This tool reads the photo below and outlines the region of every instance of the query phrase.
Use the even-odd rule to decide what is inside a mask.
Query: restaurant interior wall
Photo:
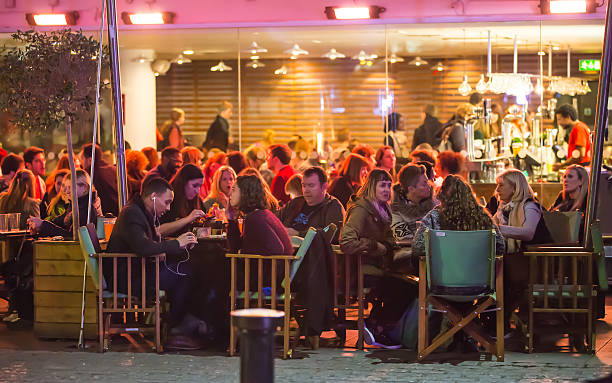
[[[381,108],[385,94],[385,63],[381,58],[370,67],[362,67],[353,59],[334,60],[305,58],[297,60],[263,60],[265,67],[254,69],[245,66],[247,60],[241,60],[242,98],[242,148],[262,139],[265,129],[274,129],[276,142],[287,142],[295,133],[311,141],[315,132],[322,132],[326,140],[333,141],[337,132],[346,129],[361,142],[376,146],[381,145],[384,127]],[[389,65],[389,90],[393,110],[404,116],[409,142],[415,130],[422,122],[421,108],[428,103],[435,103],[439,108],[440,121],[447,121],[461,102],[467,102],[468,98],[460,95],[457,90],[465,72],[473,88],[482,73],[486,73],[486,56],[471,57],[444,59],[445,71],[436,73],[430,66],[417,67],[406,62]],[[185,134],[196,145],[201,145],[205,133],[216,114],[216,107],[221,100],[227,100],[237,105],[238,93],[236,72],[212,72],[208,69],[217,61],[195,60],[191,64],[174,65],[166,75],[157,78],[157,122],[160,127],[174,106],[183,108],[187,115],[184,127]],[[537,74],[539,70],[538,55],[519,55],[519,72]],[[511,55],[496,55],[493,61],[495,72],[512,73],[513,59]],[[564,54],[554,54],[553,59],[553,76],[566,76],[566,58]],[[512,96],[484,94],[505,109],[516,101]],[[230,122],[232,136],[238,141],[238,113],[235,112]],[[572,58],[572,68],[578,68],[578,58],[600,58],[599,54],[580,54]],[[540,104],[539,96],[533,93],[527,97],[532,111]],[[287,75],[279,76],[272,72],[283,64],[289,69]],[[227,64],[235,68],[238,62],[230,59]],[[597,80],[597,73],[584,78]],[[553,95],[545,91],[545,101]],[[438,58],[426,58],[430,62],[437,62]],[[595,109],[594,105],[584,104],[584,107]]]

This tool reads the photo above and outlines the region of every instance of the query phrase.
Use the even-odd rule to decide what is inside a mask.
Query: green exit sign
[[[601,61],[597,59],[583,59],[579,60],[579,70],[582,71],[600,71],[601,67]]]

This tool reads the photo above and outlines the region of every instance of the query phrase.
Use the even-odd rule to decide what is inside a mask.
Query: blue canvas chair
[[[535,333],[552,332],[556,334],[568,334],[570,347],[574,347],[578,351],[586,351],[592,354],[595,350],[594,310],[597,294],[608,290],[607,272],[605,268],[604,249],[601,231],[598,220],[591,225],[592,247],[586,249],[582,247],[546,247],[532,249],[524,253],[529,259],[529,283],[528,294],[529,312],[527,340],[527,352],[534,352]],[[536,313],[562,314],[562,324],[554,327],[548,326],[538,327],[534,317]],[[596,279],[593,273],[596,269]],[[582,316],[576,320],[577,315]],[[586,349],[584,343],[586,337]]]
[[[283,359],[291,357],[292,351],[290,347],[291,293],[291,281],[297,272],[317,232],[314,228],[310,228],[295,255],[277,255],[265,256],[252,254],[232,253],[225,254],[230,260],[230,312],[242,308],[268,308],[275,309],[282,307],[285,313],[282,329],[283,343]],[[237,331],[234,325],[232,316],[230,314],[230,345],[229,352],[230,356],[234,356],[236,351],[237,338]],[[237,287],[237,261],[241,259],[244,263],[244,290],[240,291]],[[251,292],[250,269],[251,261],[257,262],[257,290]],[[277,294],[277,262],[282,262],[283,272],[281,286],[282,292]],[[271,271],[271,287],[264,287],[264,265],[269,266]]]
[[[426,255],[421,257],[419,265],[419,285],[418,360],[421,361],[436,349],[447,342],[458,331],[463,330],[500,361],[504,360],[503,321],[503,258],[495,255],[495,234],[493,230],[473,231],[458,231],[428,230],[426,234]],[[436,336],[430,344],[427,325],[430,311],[440,311],[452,322],[453,327]],[[497,340],[492,339],[474,320],[481,314],[490,311],[496,311]],[[468,311],[463,308],[470,301],[474,306]],[[458,303],[463,309],[456,308]]]
[[[163,352],[162,339],[162,309],[163,305],[161,301],[163,294],[159,288],[159,264],[164,254],[154,256],[155,268],[155,296],[147,298],[146,287],[146,266],[147,258],[131,253],[105,253],[101,252],[95,227],[91,224],[79,228],[79,240],[84,260],[87,264],[87,270],[89,277],[91,277],[98,292],[98,310],[99,352],[103,352],[108,349],[109,339],[109,334],[118,334],[128,332],[146,332],[154,328],[155,336],[155,348],[158,353]],[[127,264],[128,276],[132,275],[132,258],[140,259],[142,277],[141,296],[132,296],[131,278],[127,279],[127,295],[117,291],[117,261],[124,258]],[[153,316],[154,325],[125,323],[121,326],[116,326],[110,322],[113,313]],[[103,259],[112,259],[113,277],[112,289],[108,289],[103,272]]]

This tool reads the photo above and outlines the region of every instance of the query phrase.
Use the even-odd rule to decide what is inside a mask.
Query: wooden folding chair
[[[421,361],[452,337],[457,331],[463,330],[500,361],[504,361],[503,314],[503,258],[495,255],[495,234],[493,230],[473,231],[458,231],[426,230],[426,256],[421,257],[419,265],[419,308],[418,331],[418,360]],[[429,345],[428,326],[428,314],[432,311],[439,311],[445,314],[452,323],[453,327],[437,335]],[[481,314],[489,311],[496,311],[496,340],[492,339],[474,320]],[[468,311],[457,308],[457,304],[464,306],[469,303],[473,303]]]
[[[267,256],[237,253],[236,254],[228,253],[225,257],[230,259],[230,312],[242,308],[269,308],[274,309],[282,308],[285,314],[282,328],[283,344],[283,359],[291,357],[290,340],[291,304],[291,281],[297,272],[317,232],[311,227],[305,236],[303,241],[295,255],[275,255]],[[231,314],[230,317],[230,338],[229,355],[234,356],[236,352],[237,332]],[[237,260],[244,260],[244,290],[237,289]],[[257,261],[257,290],[252,293],[251,286],[251,261]],[[264,290],[264,268],[270,265],[271,277],[270,293],[266,294]],[[281,286],[282,293],[277,295],[277,264],[282,261],[283,271]],[[239,301],[243,301],[240,308]]]
[[[99,352],[105,352],[108,348],[109,335],[130,332],[147,332],[153,328],[155,332],[155,348],[158,353],[163,352],[162,339],[162,307],[161,298],[162,294],[159,287],[159,265],[165,254],[160,254],[150,257],[144,257],[131,253],[101,253],[95,229],[92,223],[90,228],[84,226],[79,228],[79,239],[84,259],[87,264],[88,274],[92,279],[98,291],[98,317],[99,339]],[[154,315],[154,325],[138,323],[123,323],[122,327],[111,323],[111,314]],[[132,259],[140,260],[142,283],[140,297],[132,295]],[[153,297],[147,298],[146,280],[146,264],[152,257],[155,264],[155,293]],[[127,266],[127,294],[118,292],[117,268],[119,259],[125,259]],[[103,263],[104,259],[112,259],[113,277],[112,289],[108,290],[103,274]]]
[[[529,310],[527,351],[531,353],[534,349],[534,332],[543,333],[568,334],[570,339],[570,346],[575,346],[578,351],[582,351],[583,344],[582,340],[585,335],[587,343],[586,352],[595,352],[594,314],[594,304],[599,291],[606,291],[608,287],[605,266],[603,241],[598,221],[591,225],[593,249],[554,247],[547,247],[532,249],[524,253],[529,259],[529,283],[528,294]],[[536,313],[561,314],[562,324],[555,326],[548,326],[537,327],[534,317]],[[594,282],[593,270],[597,270],[599,286]],[[584,315],[583,320],[576,321],[576,315]]]

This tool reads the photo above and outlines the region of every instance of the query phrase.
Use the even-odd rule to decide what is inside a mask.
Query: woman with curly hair
[[[232,188],[229,201],[231,206],[226,213],[229,221],[228,228],[228,242],[232,252],[242,251],[242,253],[264,255],[291,255],[293,251],[292,243],[286,229],[278,218],[268,209],[269,203],[264,186],[260,178],[254,175],[242,176],[238,177]],[[237,221],[238,214],[244,217],[242,234]]]
[[[493,222],[491,215],[480,205],[479,205],[471,188],[461,177],[454,175],[448,175],[445,179],[437,195],[440,205],[431,210],[422,220],[415,234],[412,251],[413,259],[417,257],[425,254],[425,233],[426,229],[463,231],[486,230],[495,229],[496,250],[496,254],[503,254],[505,247],[503,238],[499,229]]]

